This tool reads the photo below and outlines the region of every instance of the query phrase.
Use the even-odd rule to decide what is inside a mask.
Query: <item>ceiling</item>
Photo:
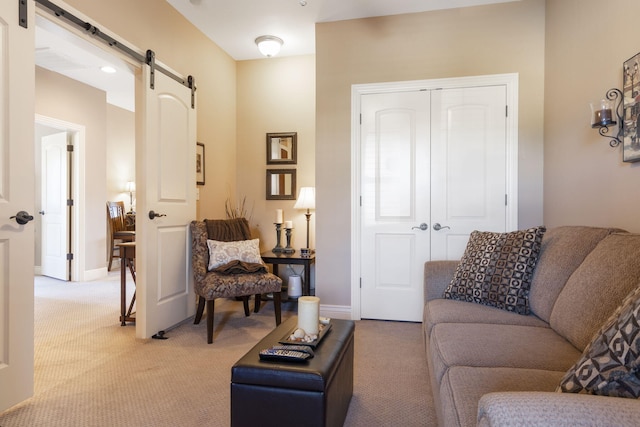
[[[507,2],[520,0],[281,0],[165,0],[170,4],[226,52],[236,60],[243,60],[263,58],[257,49],[254,40],[260,35],[274,35],[284,40],[280,56],[315,54],[315,23],[429,11]]]
[[[302,6],[305,0],[165,0],[232,57],[236,60],[245,60],[262,58],[254,42],[255,38],[262,35],[275,35],[285,42],[278,57],[315,54],[315,23],[380,16],[393,15],[507,2],[520,0],[306,0],[306,5]],[[36,65],[58,73],[105,91],[108,103],[134,111],[134,79],[132,67],[106,50],[72,34],[48,19],[36,16]],[[110,65],[116,69],[116,73],[106,74],[99,69],[105,65]]]
[[[134,111],[134,75],[131,66],[118,57],[112,54],[110,50],[95,45],[59,26],[55,23],[36,14],[35,43],[35,64],[43,68],[50,70],[99,89],[106,92],[107,102],[130,111]],[[108,74],[101,71],[101,67],[109,65],[117,71],[114,73]]]

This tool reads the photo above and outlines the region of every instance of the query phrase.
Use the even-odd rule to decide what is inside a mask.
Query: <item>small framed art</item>
[[[197,142],[196,157],[196,185],[205,185],[205,147],[203,143]]]

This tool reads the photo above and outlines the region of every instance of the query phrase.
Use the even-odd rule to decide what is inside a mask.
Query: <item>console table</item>
[[[311,295],[310,286],[310,276],[311,264],[315,264],[315,253],[313,253],[308,256],[302,256],[298,253],[289,254],[285,253],[275,253],[271,251],[261,253],[262,260],[266,263],[271,264],[273,268],[273,274],[278,275],[278,267],[280,264],[291,265],[304,265],[304,271],[302,295],[306,296]]]
[[[132,313],[133,306],[135,302],[136,296],[135,291],[127,311],[126,296],[126,283],[127,279],[126,275],[127,267],[131,273],[134,283],[136,278],[134,262],[135,258],[135,242],[126,242],[118,244],[121,258],[121,313],[120,318],[121,322],[121,326],[125,326],[127,321],[131,322],[135,322],[135,313]]]

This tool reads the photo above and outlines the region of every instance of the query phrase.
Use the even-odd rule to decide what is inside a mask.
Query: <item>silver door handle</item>
[[[411,228],[414,229],[419,229],[423,231],[428,229],[428,224],[424,223],[421,223],[420,226],[415,226]]]
[[[448,226],[442,226],[438,223],[436,223],[433,225],[433,229],[436,231],[438,231],[442,229],[450,229],[450,227]]]

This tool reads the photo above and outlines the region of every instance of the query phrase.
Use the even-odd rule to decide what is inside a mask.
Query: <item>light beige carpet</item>
[[[0,427],[33,426],[228,426],[230,422],[230,371],[232,364],[275,326],[272,303],[264,302],[260,313],[244,317],[241,301],[217,300],[213,344],[206,344],[206,326],[204,321],[199,325],[185,323],[166,333],[168,340],[136,340],[134,326],[121,327],[119,321],[119,271],[111,273],[108,280],[83,283],[67,283],[44,278],[36,278],[35,295],[35,396],[0,414]],[[363,320],[356,323],[354,392],[345,426],[429,426],[436,424],[419,324]],[[296,314],[296,303],[283,303],[283,321]]]

